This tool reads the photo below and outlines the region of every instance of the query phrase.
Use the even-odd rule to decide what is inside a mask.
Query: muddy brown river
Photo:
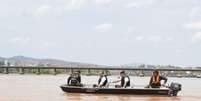
[[[99,94],[78,94],[66,93],[62,91],[59,87],[61,85],[66,83],[67,75],[55,75],[57,76],[51,75],[29,75],[5,74],[0,74],[0,101],[201,101],[201,78],[173,78],[169,77],[168,80],[168,84],[172,81],[174,81],[178,82],[182,84],[182,91],[178,93],[178,97],[153,96],[129,95]],[[135,85],[145,85],[148,83],[149,79],[148,77],[131,77],[132,84]],[[97,82],[98,77],[96,76],[82,76],[82,82],[86,84],[93,84]],[[109,81],[111,81],[117,79],[117,77],[115,76],[109,76]]]

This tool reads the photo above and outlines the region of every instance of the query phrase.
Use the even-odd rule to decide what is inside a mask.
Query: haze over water
[[[8,75],[0,75],[0,101],[90,101],[88,100],[95,101],[112,101],[110,100],[117,101],[169,101],[200,101],[201,97],[201,80],[197,78],[169,78],[169,82],[174,81],[178,82],[182,84],[182,91],[178,93],[178,97],[153,96],[148,96],[142,95],[144,96],[134,95],[120,95],[108,94],[110,95],[104,94],[78,94],[66,93],[62,91],[59,87],[61,84],[65,84],[66,82],[67,75],[59,75],[55,76],[51,75],[16,75],[10,74]],[[147,77],[132,77],[131,76],[132,84],[139,85],[144,85],[148,83],[149,78]],[[92,84],[96,83],[98,77],[96,76],[82,76],[82,79],[83,83]],[[109,80],[111,81],[116,79],[117,77],[113,76],[109,76]]]

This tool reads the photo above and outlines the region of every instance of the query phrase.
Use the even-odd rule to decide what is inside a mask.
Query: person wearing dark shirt
[[[126,75],[125,71],[123,71],[120,73],[121,77],[121,87],[125,88],[130,86],[130,79],[128,75]]]
[[[81,80],[80,71],[75,71],[77,72],[72,73],[69,77],[67,81],[67,85],[72,86],[81,86]]]
[[[158,70],[155,70],[153,73],[153,74],[150,79],[150,81],[148,87],[156,88],[160,88],[162,84],[161,85],[161,80],[164,80],[164,84],[166,84],[167,80],[167,78],[163,76],[161,76]]]
[[[119,86],[122,88],[126,88],[130,86],[130,80],[129,76],[124,72],[126,71],[121,71],[120,74],[121,77],[120,80],[114,81],[111,83],[115,83],[120,82],[120,84],[121,85],[116,85],[117,89]]]

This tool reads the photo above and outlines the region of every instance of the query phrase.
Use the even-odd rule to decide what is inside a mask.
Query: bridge
[[[126,70],[134,72],[138,72],[140,76],[141,75],[145,75],[147,73],[145,72],[150,72],[154,70],[156,70],[156,69],[150,68],[135,68],[121,67],[123,68],[117,67],[96,67],[92,68],[86,67],[43,67],[27,66],[2,66],[0,67],[1,73],[6,74],[7,74],[11,73],[12,69],[14,69],[18,72],[17,73],[21,74],[25,74],[26,73],[25,70],[36,70],[36,74],[42,74],[41,70],[50,70],[52,71],[54,75],[59,74],[59,72],[57,71],[62,70],[69,71],[69,73],[71,73],[75,70],[83,70],[87,71],[87,74],[91,74],[91,71],[98,70],[111,71],[118,70],[116,71],[121,70]],[[176,74],[181,73],[179,74],[186,72],[197,74],[201,75],[201,69],[182,69],[180,68],[176,69],[160,68],[158,69],[157,70],[158,70],[162,72],[179,72]]]

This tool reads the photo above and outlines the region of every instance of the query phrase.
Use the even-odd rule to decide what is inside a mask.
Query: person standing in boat
[[[107,75],[103,70],[103,73],[102,71],[98,80],[98,84],[96,85],[95,83],[94,87],[105,87],[107,84],[108,82]]]
[[[115,85],[116,88],[122,87],[120,88],[126,88],[130,86],[130,80],[129,76],[124,72],[126,71],[121,71],[120,74],[120,78],[121,76],[120,80],[114,81],[111,83],[115,83],[120,82],[120,85]]]
[[[153,87],[151,88],[160,88],[161,86],[161,80],[164,80],[164,86],[166,84],[167,80],[167,78],[163,76],[161,76],[158,70],[155,70],[153,73],[153,74],[150,79],[149,86],[148,84],[147,88]]]
[[[81,80],[80,71],[79,70],[71,74],[70,75],[67,81],[67,85],[72,86],[81,86]]]

